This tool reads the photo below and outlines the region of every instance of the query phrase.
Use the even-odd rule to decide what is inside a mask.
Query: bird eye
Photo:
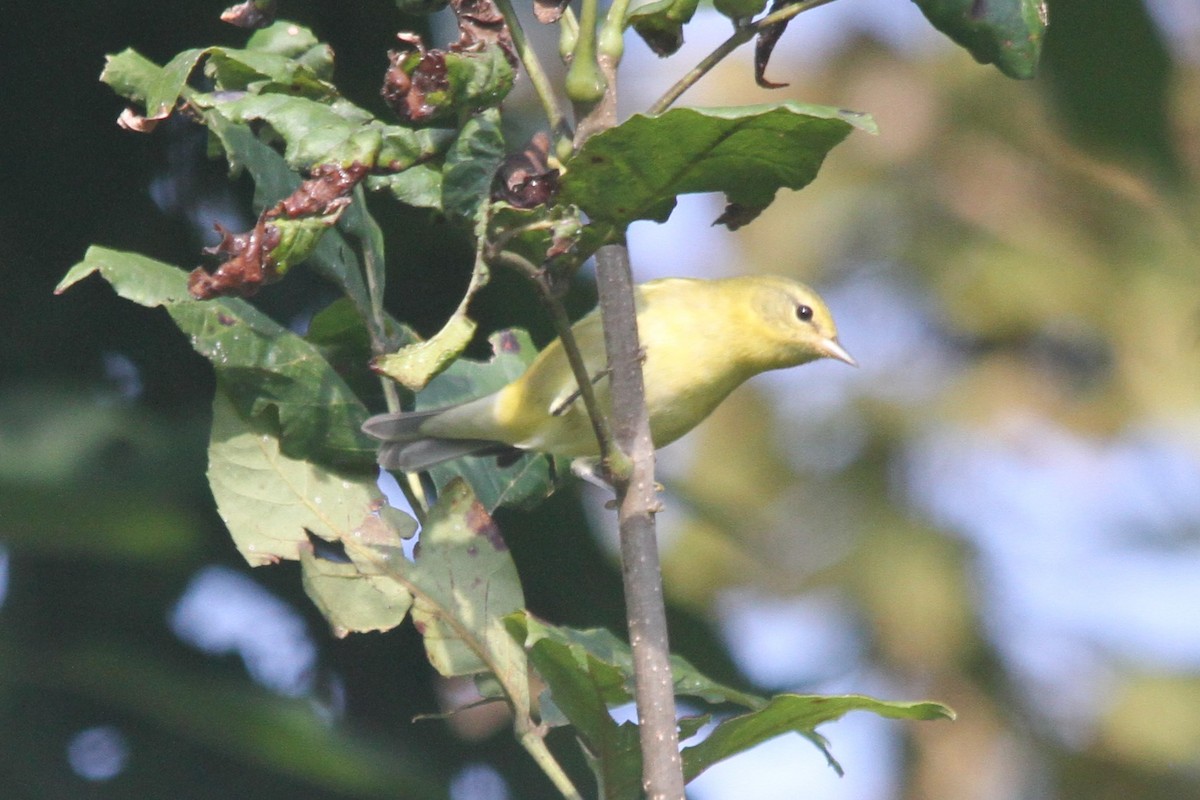
[[[807,322],[812,320],[814,314],[813,310],[809,305],[801,304],[796,307],[796,317],[802,321]]]

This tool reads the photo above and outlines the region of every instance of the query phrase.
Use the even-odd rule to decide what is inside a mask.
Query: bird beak
[[[836,338],[828,338],[823,340],[821,347],[823,354],[828,357],[844,362],[851,366],[858,367],[856,360],[840,345]]]

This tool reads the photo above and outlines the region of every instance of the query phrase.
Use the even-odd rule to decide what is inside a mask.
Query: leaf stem
[[[515,10],[509,0],[495,0],[497,6],[503,16],[522,64],[541,103],[556,141],[564,139],[569,141],[573,135],[568,122],[565,108],[560,102],[535,50],[531,45]]]
[[[646,111],[648,115],[661,114],[674,104],[676,100],[710,71],[721,61],[739,47],[767,28],[787,21],[804,12],[834,1],[832,0],[801,0],[750,23],[735,23],[735,30],[730,36],[683,76]]]
[[[547,747],[542,734],[536,727],[522,732],[517,736],[521,744],[551,781],[566,800],[583,800],[583,796],[576,788],[562,767]]]
[[[360,243],[369,302],[369,314],[365,322],[369,335],[373,354],[380,355],[390,352],[392,346],[387,333],[386,315],[383,307],[386,278],[386,270],[382,232],[367,208],[364,191],[361,184],[354,187],[354,201],[363,217],[362,229],[355,231]],[[397,483],[419,523],[424,526],[428,501],[417,474],[407,474]],[[401,410],[401,403],[395,382],[384,376],[379,377],[388,411],[394,413]]]

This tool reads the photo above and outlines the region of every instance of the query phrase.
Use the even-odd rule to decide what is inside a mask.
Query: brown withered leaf
[[[233,234],[218,223],[214,226],[222,236],[222,241],[214,247],[205,249],[205,253],[229,256],[214,273],[209,274],[201,266],[189,273],[188,288],[193,297],[202,300],[229,295],[247,297],[256,293],[261,286],[278,279],[270,253],[279,244],[280,234],[276,227],[269,224],[264,213],[249,233]]]
[[[517,208],[528,209],[545,204],[553,198],[558,188],[559,170],[548,166],[550,142],[549,136],[544,132],[538,132],[531,139],[529,144],[523,152],[508,155],[497,171],[492,188],[492,199],[506,202]]]
[[[788,25],[790,19],[765,28],[758,35],[755,48],[755,80],[760,87],[770,89],[786,87],[788,83],[776,83],[765,78],[765,71],[776,44]],[[796,2],[798,0],[774,0],[768,13],[772,13]]]
[[[501,48],[510,64],[515,68],[519,63],[509,30],[501,13],[493,0],[451,0],[450,4],[458,23],[460,34],[459,41],[451,45],[450,49],[459,52],[470,52],[482,50],[489,44],[493,44]]]
[[[265,28],[274,22],[277,9],[277,0],[249,0],[228,8],[219,16],[221,20],[241,28],[254,29]]]
[[[271,220],[330,215],[341,210],[351,202],[350,192],[369,172],[367,165],[356,162],[346,167],[336,164],[324,164],[314,167],[309,177],[290,195],[262,212],[254,227],[246,233],[233,234],[218,223],[214,226],[223,238],[220,243],[203,252],[225,258],[216,271],[210,274],[201,266],[189,273],[188,284],[189,292],[198,299],[205,300],[220,296],[252,296],[263,286],[274,282],[281,278],[272,252],[279,246],[281,237],[279,229],[271,224]]]
[[[570,0],[534,0],[534,11],[535,17],[541,24],[553,24],[559,20]]]
[[[761,213],[762,209],[753,209],[738,203],[729,203],[718,218],[711,224],[716,225],[724,225],[731,231],[736,230],[752,221]]]
[[[330,214],[351,202],[350,193],[357,184],[364,179],[369,171],[367,166],[358,161],[346,167],[333,163],[318,165],[311,170],[309,179],[305,180],[292,194],[282,200],[267,213],[272,217],[282,216],[292,220],[302,216],[316,216]]]
[[[118,126],[126,130],[141,133],[151,133],[158,125],[162,121],[163,117],[148,117],[137,114],[132,108],[126,108],[120,114],[117,121]]]
[[[416,51],[388,51],[389,65],[381,92],[382,97],[399,119],[412,123],[420,123],[428,121],[444,110],[439,106],[426,101],[431,93],[445,93],[449,88],[445,52],[440,50],[427,50],[420,36],[414,34],[400,33],[398,37],[402,43],[412,46]]]

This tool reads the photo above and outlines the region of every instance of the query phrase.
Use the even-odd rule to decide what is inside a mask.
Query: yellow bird
[[[830,357],[855,366],[855,361],[839,343],[832,316],[822,299],[808,286],[781,277],[753,276],[711,280],[672,278],[651,281],[636,287],[638,333],[645,355],[643,373],[652,437],[656,448],[671,443],[697,425],[740,384],[755,374]],[[521,376],[493,394],[447,408],[376,415],[363,424],[363,431],[382,441],[378,462],[387,469],[418,471],[451,459],[515,448],[574,458],[598,456],[597,441],[560,340],[548,345]],[[606,353],[600,315],[597,309],[578,321],[572,328],[602,409],[610,409]]]

